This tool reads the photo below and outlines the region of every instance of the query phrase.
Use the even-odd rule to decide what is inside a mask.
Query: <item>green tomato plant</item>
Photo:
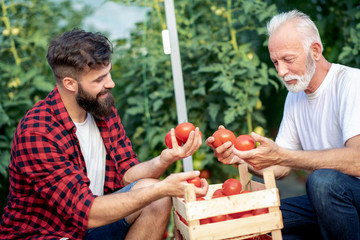
[[[237,135],[253,131],[254,126],[265,125],[266,121],[261,108],[257,107],[260,100],[260,93],[263,87],[270,85],[278,89],[278,84],[274,67],[270,67],[259,58],[258,52],[262,52],[266,45],[266,23],[276,12],[276,7],[260,1],[245,1],[223,0],[219,1],[201,0],[191,1],[180,0],[174,1],[186,100],[188,119],[202,130],[204,142],[221,124],[231,130]],[[170,56],[164,54],[162,42],[161,31],[166,29],[164,2],[157,0],[145,1],[115,1],[125,4],[135,4],[148,8],[148,13],[145,20],[139,23],[132,33],[129,41],[119,40],[116,48],[118,52],[113,60],[113,78],[117,85],[114,93],[118,107],[128,134],[132,136],[133,144],[139,155],[139,159],[148,159],[159,153],[165,148],[164,139],[166,133],[177,124],[176,108],[174,94],[174,86],[172,77]],[[214,181],[220,181],[227,177],[235,174],[237,169],[217,163],[210,148],[204,144],[193,157],[194,162],[198,162],[198,155],[203,159],[200,168],[209,167],[216,168],[217,175],[214,175]],[[169,172],[182,170],[179,161]]]

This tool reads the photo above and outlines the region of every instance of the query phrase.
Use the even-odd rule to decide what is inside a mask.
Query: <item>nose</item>
[[[114,88],[115,84],[113,80],[112,79],[111,74],[109,73],[106,79],[106,81],[104,85],[104,88],[109,89],[110,89]]]
[[[287,74],[288,70],[285,64],[281,62],[278,62],[278,64],[276,68],[276,69],[278,73],[279,77],[283,77]]]

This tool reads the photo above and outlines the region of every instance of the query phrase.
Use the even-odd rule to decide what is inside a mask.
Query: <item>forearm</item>
[[[156,178],[156,179],[162,176],[162,175],[168,167],[169,165],[161,163],[160,155],[150,160],[143,162],[140,163],[128,169],[124,176],[122,181],[124,185],[126,185],[137,180],[145,178]]]
[[[160,155],[150,160],[141,163],[134,166],[126,171],[125,175],[122,181],[125,185],[139,179],[144,178],[159,178],[165,171],[170,165],[177,161],[192,155],[194,154],[202,144],[201,135],[198,128],[196,128],[195,132],[191,132],[188,139],[186,143],[180,146],[173,145],[172,149],[167,148],[162,151]],[[172,128],[172,138],[176,141],[174,130]]]
[[[159,186],[161,184],[155,184],[147,187],[142,188],[133,190],[129,192],[111,194],[102,196],[95,198],[95,199],[91,206],[88,219],[88,229],[91,228],[103,226],[117,221],[131,214],[144,207],[150,203],[167,195],[164,192]]]
[[[263,173],[266,171],[272,170],[274,173],[274,175],[277,180],[281,179],[289,175],[290,171],[291,171],[291,167],[282,166],[276,165],[265,168],[260,170],[256,170],[249,164],[248,163],[248,168],[250,173],[254,174],[254,175],[259,177],[263,177]]]
[[[152,179],[145,179],[136,183],[133,187],[131,191],[127,192],[110,194],[96,198],[91,206],[88,221],[88,228],[92,228],[106,225],[117,221],[134,213],[152,202],[165,197],[175,196],[179,197],[184,196],[184,185],[187,179],[193,178],[199,175],[199,171],[190,171],[186,172],[172,174],[165,178],[164,180],[160,181]],[[195,193],[203,196],[207,193],[208,185],[205,180],[202,184],[201,188],[196,188]]]
[[[355,148],[343,147],[345,148],[340,148],[324,150],[312,151],[296,151],[283,149],[282,151],[280,165],[298,169],[311,170],[311,171],[316,170],[322,168],[334,169],[349,175],[359,177],[360,175],[360,155],[359,151]]]

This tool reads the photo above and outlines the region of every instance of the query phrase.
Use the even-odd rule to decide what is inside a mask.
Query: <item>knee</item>
[[[318,169],[310,174],[307,180],[306,185],[306,189],[308,194],[310,198],[327,198],[333,195],[337,195],[341,192],[343,192],[343,187],[341,183],[340,176],[341,173],[338,171],[330,169]]]

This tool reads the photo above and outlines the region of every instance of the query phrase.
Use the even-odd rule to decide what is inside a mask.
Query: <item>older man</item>
[[[265,137],[252,133],[252,137],[261,144],[258,148],[248,151],[239,151],[232,147],[230,143],[226,143],[214,150],[216,155],[221,162],[229,164],[245,161],[253,168],[255,174],[260,174],[265,169],[272,168],[278,178],[288,175],[291,168],[303,169],[312,171],[306,183],[307,195],[282,200],[281,207],[284,223],[283,235],[285,239],[360,239],[360,133],[360,70],[341,65],[328,62],[322,54],[323,48],[317,28],[308,16],[301,12],[294,10],[273,17],[268,24],[269,41],[268,46],[270,57],[280,77],[289,91],[286,99],[283,116],[276,143]],[[207,138],[207,144],[212,147],[213,138]]]

